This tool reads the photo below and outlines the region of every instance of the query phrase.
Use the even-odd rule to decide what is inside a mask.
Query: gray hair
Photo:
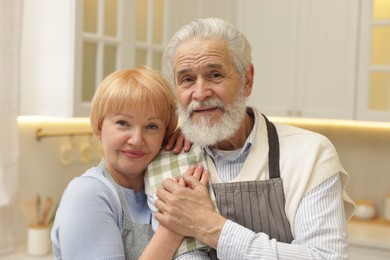
[[[167,72],[173,86],[176,86],[173,63],[173,56],[178,46],[185,41],[193,38],[210,39],[217,39],[226,40],[229,52],[235,68],[240,75],[244,77],[247,66],[252,63],[251,49],[251,45],[244,35],[233,25],[223,20],[216,18],[205,18],[192,21],[180,28],[173,36],[167,46],[164,53],[163,58],[166,65]]]

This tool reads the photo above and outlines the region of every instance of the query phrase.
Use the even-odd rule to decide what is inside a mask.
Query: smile
[[[142,157],[146,154],[145,153],[141,151],[129,150],[125,150],[127,151],[122,151],[125,156],[129,158],[137,159]]]

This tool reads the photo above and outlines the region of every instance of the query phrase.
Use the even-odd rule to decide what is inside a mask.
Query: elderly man
[[[210,254],[212,258],[227,259],[348,259],[348,240],[346,223],[353,213],[354,204],[343,190],[349,177],[340,163],[334,147],[326,137],[309,131],[282,124],[272,124],[256,107],[247,107],[246,102],[252,91],[254,78],[254,67],[251,61],[251,46],[245,37],[236,27],[219,19],[207,18],[190,22],[184,26],[172,37],[165,52],[168,72],[176,91],[180,107],[179,112],[184,135],[204,152],[210,174],[211,188],[215,195],[218,212],[214,208],[206,187],[190,176],[184,176],[188,189],[171,179],[164,179],[162,188],[157,191],[158,200],[154,203],[157,208],[156,219],[163,225],[185,236],[194,237],[217,251]],[[199,251],[183,254],[192,257],[209,258],[206,253]]]

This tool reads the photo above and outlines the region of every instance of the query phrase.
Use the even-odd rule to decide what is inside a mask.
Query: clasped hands
[[[155,201],[155,205],[158,210],[155,216],[157,220],[162,225],[179,234],[186,236],[193,237],[214,248],[216,248],[219,236],[223,226],[226,220],[216,211],[210,198],[207,186],[210,175],[208,170],[205,170],[201,164],[197,166],[191,166],[182,176],[181,180],[167,178],[162,182],[162,187],[157,190],[157,195],[158,199]]]

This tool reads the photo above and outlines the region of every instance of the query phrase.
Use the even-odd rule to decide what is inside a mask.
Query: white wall
[[[75,40],[74,25],[75,21],[74,16],[74,4],[75,0],[25,0],[23,3],[23,16],[21,50],[21,70],[20,115],[48,115],[69,116],[73,116],[74,88],[74,52]]]
[[[36,138],[36,132],[39,127],[47,131],[61,131],[66,130],[79,131],[90,130],[89,121],[87,118],[79,119],[67,119],[67,123],[61,119],[53,122],[43,118],[39,119],[32,121],[23,121],[19,120],[20,142],[20,149],[21,153],[20,158],[20,199],[32,198],[36,193],[40,193],[43,200],[48,196],[53,196],[54,200],[58,202],[67,183],[73,178],[80,175],[87,169],[98,164],[99,160],[99,153],[98,142],[96,138],[91,136],[74,136],[73,141],[76,147],[74,153],[76,154],[74,163],[68,165],[64,165],[60,162],[59,151],[61,146],[69,141],[71,137],[44,137],[39,142]],[[18,206],[16,209],[15,228],[15,240],[16,244],[25,243],[26,239],[27,224]],[[94,160],[89,163],[83,163],[79,160],[78,153],[78,149],[80,144],[91,139],[94,146]]]

